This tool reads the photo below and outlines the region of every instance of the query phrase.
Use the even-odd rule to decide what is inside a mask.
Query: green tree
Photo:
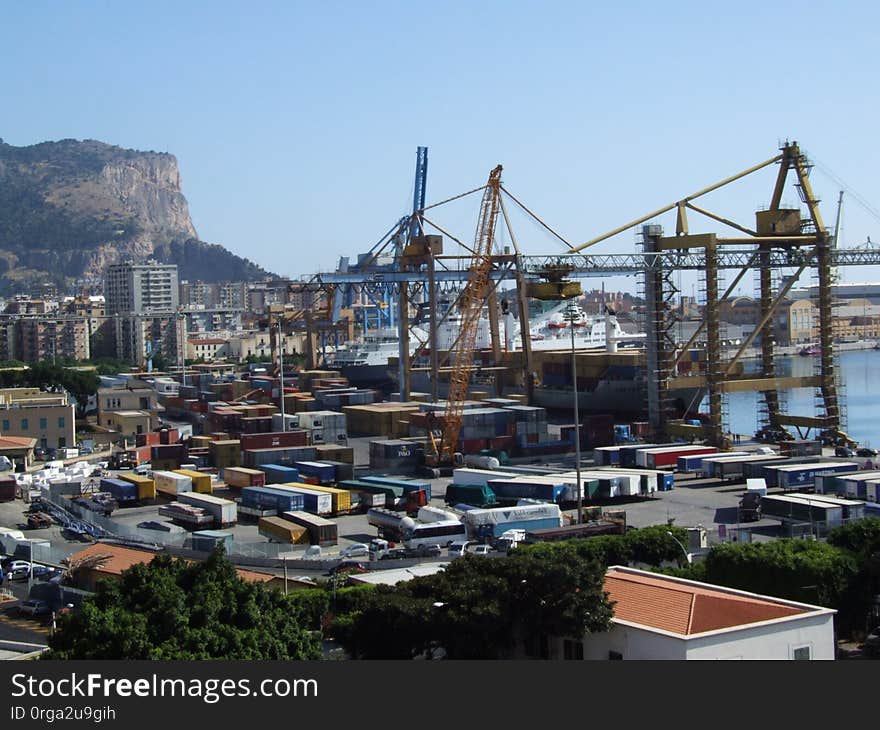
[[[360,595],[354,611],[338,616],[330,630],[353,657],[368,659],[412,658],[441,647],[450,659],[495,659],[509,657],[518,643],[536,635],[575,636],[607,630],[613,612],[604,590],[604,566],[596,559],[573,560],[563,551],[534,554],[524,551],[513,553],[506,558],[482,558],[467,556],[454,561],[438,574],[414,579],[394,587],[382,587]]]
[[[96,594],[85,601],[81,610],[61,616],[56,630],[49,638],[49,651],[42,656],[47,659],[237,659],[262,660],[319,659],[321,655],[320,638],[307,627],[309,619],[294,601],[280,592],[240,578],[220,547],[207,561],[192,563],[162,555],[124,571],[119,579],[110,578],[99,583]]]

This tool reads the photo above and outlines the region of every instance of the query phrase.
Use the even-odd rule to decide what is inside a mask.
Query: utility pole
[[[283,356],[284,342],[281,324],[279,321],[278,325],[279,349],[279,380],[280,402],[281,417],[282,423],[281,431],[286,432],[285,400],[284,385],[284,363]],[[285,563],[285,571],[286,569],[286,561]]]
[[[574,404],[573,404],[575,427],[575,451],[578,504],[577,511],[577,524],[583,523],[582,506],[581,457],[580,443],[581,439],[581,429],[580,425],[577,380],[577,368],[574,329],[574,319],[575,315],[574,302],[573,300],[569,302],[568,312],[569,326],[571,336],[571,360]]]

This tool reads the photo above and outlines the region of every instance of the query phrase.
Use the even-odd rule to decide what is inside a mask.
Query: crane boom
[[[470,379],[481,311],[486,297],[491,288],[492,249],[496,222],[500,207],[500,195],[502,166],[498,165],[490,174],[481,203],[468,279],[459,299],[459,306],[462,315],[460,332],[451,354],[451,364],[454,368],[451,373],[446,412],[437,457],[439,463],[452,463],[462,423],[462,414]]]

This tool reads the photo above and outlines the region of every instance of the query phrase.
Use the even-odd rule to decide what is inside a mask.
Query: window
[[[140,404],[140,408],[144,410],[148,410],[150,407],[149,398],[147,398],[143,397],[139,399]]]
[[[21,430],[24,431],[28,431],[29,429],[29,423],[28,419],[24,418],[26,419],[21,419]]]
[[[526,653],[530,658],[541,659],[549,659],[549,644],[547,635],[532,635],[526,639],[524,648]]]
[[[7,432],[10,428],[10,421],[6,419],[5,418],[2,422],[2,430]]]
[[[59,417],[58,420],[58,428],[62,429],[65,428],[65,417]]]
[[[811,660],[811,650],[809,646],[804,646],[802,647],[793,648],[792,657],[793,660]]]
[[[584,660],[584,651],[583,642],[566,639],[563,646],[564,656],[564,660]]]
[[[45,418],[40,418],[39,421],[39,426],[40,430],[44,430],[47,429],[47,419]]]

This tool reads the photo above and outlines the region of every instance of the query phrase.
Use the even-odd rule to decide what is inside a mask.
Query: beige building
[[[158,424],[159,413],[162,409],[158,402],[158,392],[144,384],[137,382],[123,388],[100,388],[97,395],[98,415],[98,425],[128,436],[153,430]]]
[[[90,343],[89,322],[85,317],[70,315],[36,316],[4,315],[0,321],[0,359],[15,360],[32,363],[51,361],[56,358],[71,358],[77,360],[87,360],[90,356]]]
[[[46,448],[60,448],[76,446],[76,425],[74,404],[70,403],[66,394],[60,393],[44,393],[35,388],[10,388],[0,390],[0,434],[4,437],[17,437],[35,440],[36,445]]]
[[[226,339],[218,338],[190,338],[187,344],[187,358],[192,359],[201,359],[204,361],[209,362],[220,359],[224,359],[229,355],[230,349]]]

